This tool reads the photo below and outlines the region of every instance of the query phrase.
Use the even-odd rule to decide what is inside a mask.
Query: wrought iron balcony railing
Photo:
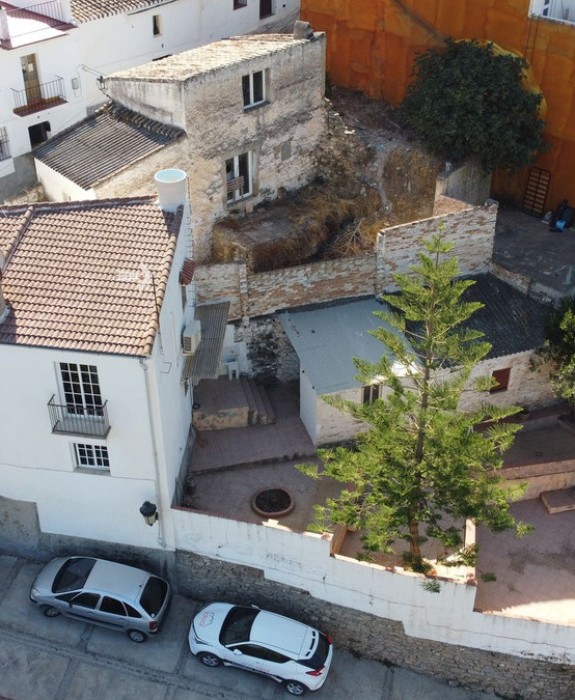
[[[106,437],[111,427],[109,422],[106,401],[100,406],[82,406],[66,404],[56,404],[54,394],[48,402],[49,414],[53,433],[73,435],[80,435],[90,437]]]
[[[28,87],[22,90],[18,90],[12,89],[15,102],[14,114],[22,116],[43,110],[66,102],[64,90],[64,80],[60,77],[56,77],[54,80]]]

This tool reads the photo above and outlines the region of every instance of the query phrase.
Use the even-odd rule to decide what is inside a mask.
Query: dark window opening
[[[236,10],[243,8],[247,6],[247,0],[233,0],[233,9]]]
[[[152,19],[153,19],[153,36],[157,36],[161,35],[161,16],[159,15],[154,15]]]
[[[260,0],[260,20],[270,16],[274,14],[273,9],[273,0]]]
[[[381,384],[372,384],[362,387],[362,404],[372,404],[376,400],[380,398],[381,392]]]
[[[495,393],[499,391],[503,391],[508,389],[510,379],[510,375],[511,369],[509,368],[498,370],[492,371],[492,377],[497,383],[490,389],[490,393]]]
[[[31,147],[33,148],[38,145],[45,142],[49,138],[51,131],[50,122],[46,121],[32,126],[31,125],[28,129]]]

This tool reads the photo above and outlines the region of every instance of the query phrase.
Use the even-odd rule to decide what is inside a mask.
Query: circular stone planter
[[[295,506],[295,501],[286,489],[280,488],[272,488],[258,491],[252,498],[250,503],[252,510],[262,517],[266,518],[278,518],[283,517],[292,512]]]

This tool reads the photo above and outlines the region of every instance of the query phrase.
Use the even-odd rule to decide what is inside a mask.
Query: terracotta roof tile
[[[157,308],[161,307],[183,212],[166,215],[155,203],[155,197],[134,198],[78,202],[34,204],[27,209],[20,207],[3,207],[0,212],[0,247],[7,256],[2,282],[4,296],[10,308],[9,316],[0,326],[0,343],[66,348],[96,352],[136,355],[149,354],[157,331]]]

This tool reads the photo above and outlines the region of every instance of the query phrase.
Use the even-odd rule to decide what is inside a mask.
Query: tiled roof
[[[71,0],[72,16],[80,23],[82,23],[113,15],[121,14],[148,7],[165,4],[165,0]]]
[[[352,357],[358,357],[374,363],[389,350],[368,332],[386,323],[372,313],[386,310],[386,306],[373,298],[357,300],[344,300],[281,312],[277,315],[291,343],[310,382],[318,394],[332,393],[360,386],[356,378],[357,372]],[[484,274],[471,277],[476,282],[465,291],[464,300],[483,302],[484,307],[472,315],[467,324],[471,328],[483,332],[485,340],[493,344],[488,358],[500,357],[537,349],[544,341],[544,325],[549,312],[548,307],[527,296],[491,274]]]
[[[138,160],[147,156],[185,134],[178,128],[159,123],[115,103],[108,103],[93,115],[55,136],[34,150],[34,157],[84,189],[88,189]]]
[[[483,274],[470,277],[476,283],[465,291],[464,300],[482,302],[484,307],[472,315],[466,325],[482,332],[487,340],[493,345],[488,357],[499,357],[535,349],[541,346],[544,340],[544,331],[545,323],[551,308],[533,299],[491,274]]]
[[[182,82],[236,64],[241,61],[270,55],[300,45],[306,45],[310,41],[306,39],[296,39],[290,34],[259,34],[257,35],[244,35],[216,41],[200,47],[136,66],[114,73],[111,79],[123,79],[154,82]]]
[[[155,203],[155,197],[133,198],[77,202],[33,204],[26,209],[20,206],[0,208],[0,244],[7,258],[2,280],[4,296],[11,312],[0,326],[0,343],[45,347],[128,355],[146,355],[150,353],[158,327],[158,311],[161,307],[182,217],[181,209],[175,214],[164,213]]]

